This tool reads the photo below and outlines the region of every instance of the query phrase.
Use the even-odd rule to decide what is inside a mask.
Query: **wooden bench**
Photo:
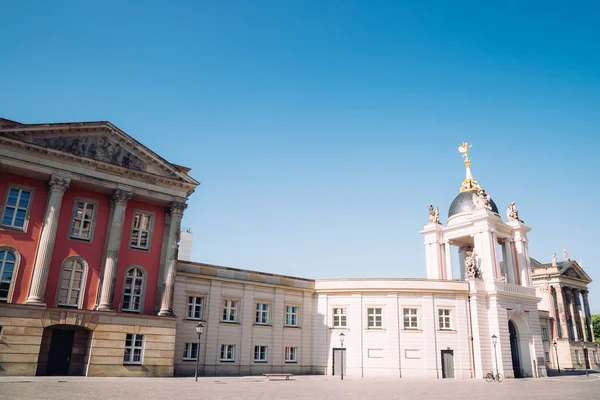
[[[262,376],[270,380],[270,378],[274,377],[277,378],[285,378],[285,380],[289,380],[291,376],[292,378],[293,376],[293,374],[279,374],[275,373],[271,374],[265,374],[262,374]]]

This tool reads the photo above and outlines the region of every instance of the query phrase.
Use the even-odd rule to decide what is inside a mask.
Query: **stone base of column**
[[[115,309],[111,306],[113,305],[105,304],[101,304],[95,309],[98,311],[115,312]]]
[[[158,312],[158,316],[175,316],[172,309],[162,309]]]
[[[24,304],[31,305],[46,307],[47,306],[46,302],[41,299],[34,297],[29,297],[25,300]]]

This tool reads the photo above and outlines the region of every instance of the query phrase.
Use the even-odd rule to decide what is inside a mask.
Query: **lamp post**
[[[341,345],[341,380],[345,379],[344,378],[344,347],[343,347],[345,335],[342,331],[339,336]]]
[[[197,351],[196,358],[195,379],[196,383],[198,380],[198,372],[200,353],[200,342],[201,336],[203,332],[204,326],[201,322],[196,327],[196,331],[198,335]]]
[[[558,340],[554,339],[553,344],[555,351],[556,361],[558,372],[559,376],[560,374],[560,367],[558,355],[557,348],[557,341]]]
[[[496,373],[499,374],[497,359],[497,350],[496,352],[497,339],[498,339],[496,335],[494,333],[491,337],[492,342],[494,346],[495,363],[496,369]]]
[[[582,339],[580,339],[582,348],[582,354],[584,359],[584,363],[586,375],[589,379],[589,373],[587,365],[588,363],[588,357],[586,353],[586,346],[585,342],[582,337]]]

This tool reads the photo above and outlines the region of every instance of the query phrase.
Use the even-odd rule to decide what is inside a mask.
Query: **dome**
[[[448,214],[448,219],[455,215],[462,213],[475,211],[475,206],[473,202],[473,195],[476,194],[476,190],[468,190],[459,193],[453,201],[450,206]],[[491,211],[499,215],[498,209],[494,201],[490,198]]]

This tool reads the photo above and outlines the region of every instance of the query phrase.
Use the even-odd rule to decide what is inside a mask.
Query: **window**
[[[439,329],[442,330],[450,330],[452,329],[451,324],[451,310],[447,309],[439,309],[438,312]]]
[[[597,351],[593,351],[593,357],[594,363],[598,364],[598,355]],[[0,338],[1,336],[1,325],[0,327]]]
[[[286,306],[286,314],[285,325],[288,326],[293,327],[297,327],[298,325],[298,307],[296,306]]]
[[[579,351],[577,350],[575,350],[575,360],[576,364],[580,364],[580,362]]]
[[[543,341],[544,341],[548,340],[547,335],[547,328],[543,327],[541,329],[541,336]]]
[[[188,319],[202,320],[203,316],[203,309],[204,297],[190,296],[188,298]]]
[[[403,311],[404,329],[418,329],[418,310],[415,308],[404,308]]]
[[[292,363],[298,362],[297,361],[297,356],[298,348],[296,347],[285,347],[285,362]]]
[[[31,201],[31,191],[23,189],[10,187],[9,189],[4,210],[4,214],[2,220],[2,225],[7,227],[25,230],[25,227],[27,220],[29,208]]]
[[[130,243],[130,247],[134,249],[145,250],[149,250],[153,224],[153,214],[151,213],[139,211],[134,211],[132,219],[132,226]]]
[[[12,280],[17,262],[17,258],[15,254],[11,251],[7,249],[0,249],[0,302],[8,302],[9,295],[11,287]]]
[[[133,267],[128,270],[125,275],[124,291],[123,296],[123,304],[122,311],[131,312],[140,312],[142,307],[142,296],[144,288],[144,273],[142,269],[138,267]]]
[[[142,364],[142,355],[144,340],[144,335],[136,334],[127,334],[126,337],[124,356],[123,364]]]
[[[347,309],[345,308],[334,308],[333,311],[333,327],[335,328],[339,328],[346,327],[347,325]]]
[[[94,217],[94,212],[96,205],[93,203],[85,201],[77,201],[75,205],[70,235],[71,238],[83,240],[91,240],[92,234],[92,225]]]
[[[367,308],[367,318],[368,326],[367,324],[368,329],[378,328],[382,328],[382,308]]]
[[[2,338],[2,336],[3,326],[0,326],[0,342]]]
[[[238,302],[233,300],[224,300],[223,309],[223,321],[226,322],[236,322],[237,320],[237,310]]]
[[[223,344],[222,346],[221,344],[221,352],[220,357],[221,361],[235,361],[235,345],[227,345]]]
[[[197,360],[198,354],[198,343],[185,343],[185,346],[183,355],[183,359],[184,361],[193,360],[193,361]]]
[[[550,354],[549,352],[545,352],[545,362],[550,362]]]
[[[85,282],[86,276],[86,267],[83,261],[78,258],[72,257],[64,261],[60,283],[58,299],[58,305],[60,306],[79,307]]]
[[[269,323],[269,304],[263,303],[257,303],[256,306],[256,318],[255,320],[256,324],[261,324],[265,325]]]
[[[267,346],[255,346],[254,349],[254,362],[267,362]]]

